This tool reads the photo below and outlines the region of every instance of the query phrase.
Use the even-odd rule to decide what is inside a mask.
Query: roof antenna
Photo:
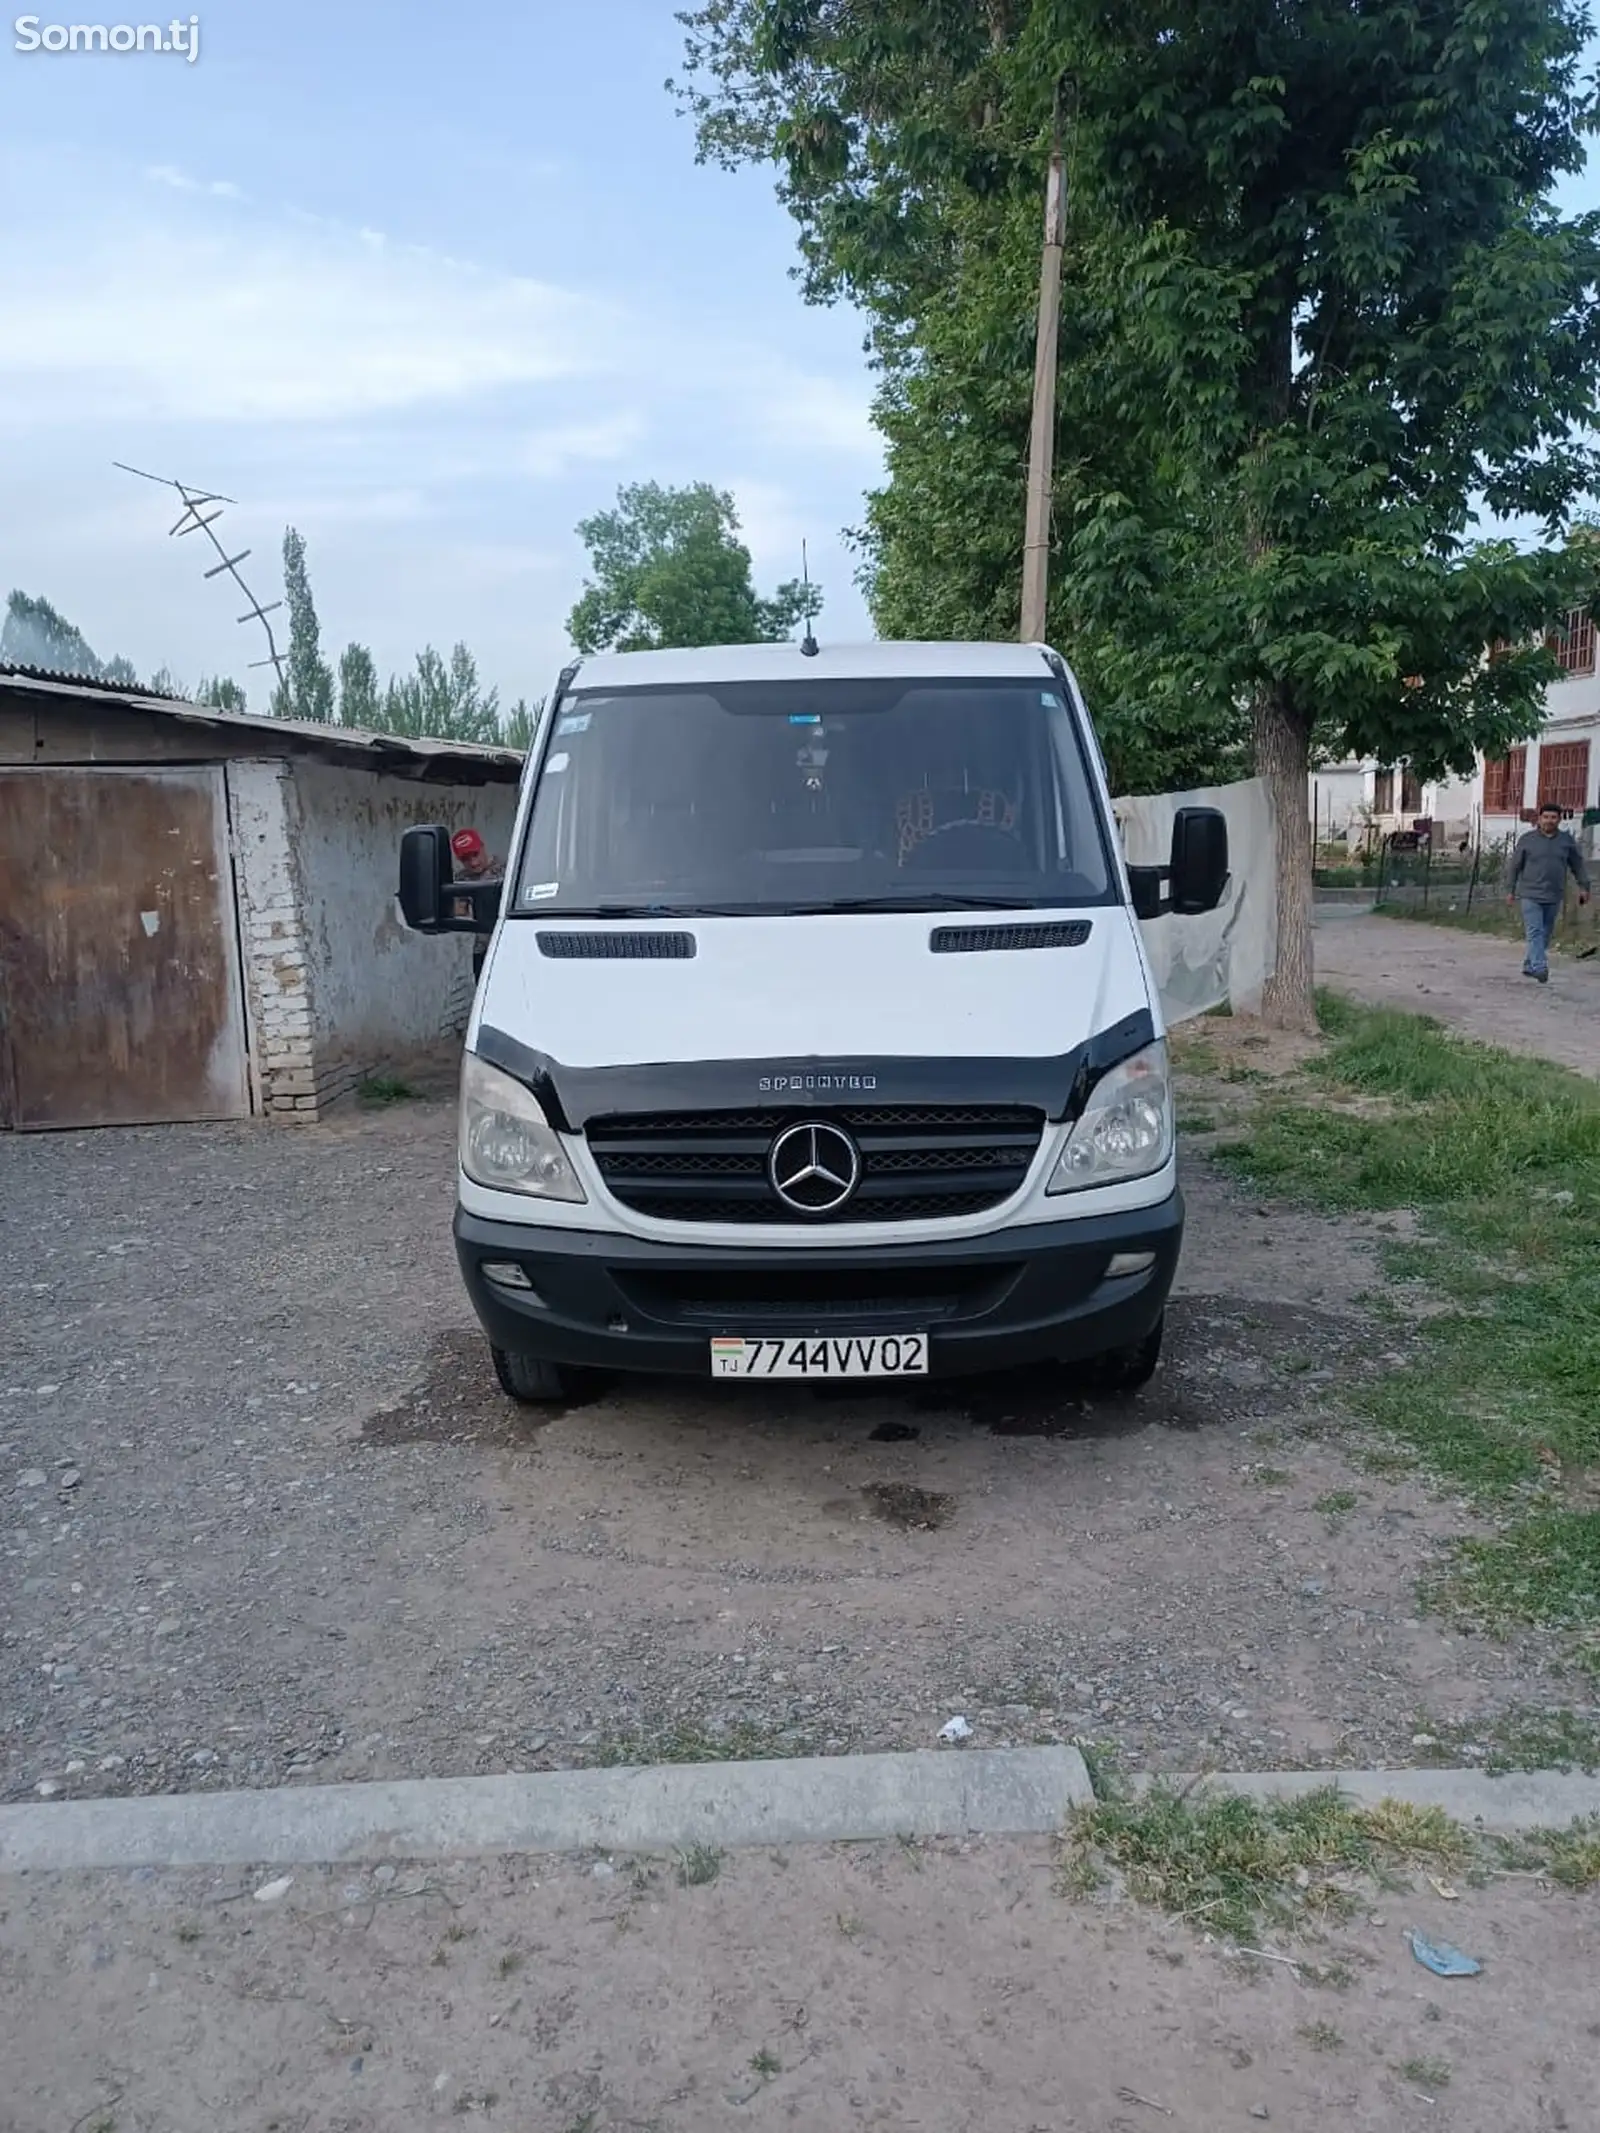
[[[802,581],[804,604],[805,633],[798,648],[802,657],[818,657],[819,647],[812,628],[814,613],[811,597],[806,541],[802,539]]]

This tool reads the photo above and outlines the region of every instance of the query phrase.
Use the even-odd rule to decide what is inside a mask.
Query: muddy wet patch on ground
[[[907,1531],[933,1531],[947,1524],[955,1512],[956,1500],[951,1494],[926,1490],[908,1483],[871,1483],[860,1491],[871,1514],[888,1524]]]

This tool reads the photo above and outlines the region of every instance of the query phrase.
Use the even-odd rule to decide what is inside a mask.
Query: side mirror
[[[1225,896],[1229,878],[1228,830],[1225,816],[1214,808],[1186,808],[1178,810],[1174,819],[1168,885],[1169,906],[1176,915],[1195,916],[1215,910]]]
[[[454,876],[449,831],[443,826],[409,828],[402,836],[400,851],[399,902],[407,927],[420,932],[450,930],[446,924],[446,893]]]
[[[1216,910],[1227,890],[1229,876],[1227,823],[1223,813],[1213,808],[1182,808],[1175,813],[1169,862],[1166,867],[1132,866],[1128,868],[1132,905],[1137,920],[1150,920],[1166,914],[1193,916]]]

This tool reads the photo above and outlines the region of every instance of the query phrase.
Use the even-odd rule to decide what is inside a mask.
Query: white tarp
[[[1113,804],[1129,865],[1165,865],[1169,859],[1173,817],[1184,806],[1220,808],[1228,823],[1230,883],[1216,912],[1197,917],[1166,916],[1143,923],[1142,932],[1168,1023],[1177,1023],[1229,1001],[1241,1014],[1258,1012],[1263,987],[1275,969],[1277,934],[1274,825],[1266,783],[1259,779],[1185,793],[1117,799]]]

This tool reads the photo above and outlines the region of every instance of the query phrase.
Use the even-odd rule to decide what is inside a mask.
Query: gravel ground
[[[1586,1075],[1600,1074],[1600,958],[1581,962],[1557,956],[1552,960],[1550,984],[1542,988],[1520,975],[1521,949],[1517,943],[1418,922],[1380,916],[1319,916],[1315,940],[1316,977],[1341,992],[1376,1006],[1395,1006],[1432,1016],[1476,1038],[1516,1052],[1545,1057]]]
[[[1058,1371],[911,1393],[641,1383],[540,1422],[501,1398],[457,1279],[451,1244],[452,1110],[436,1097],[295,1132],[238,1126],[0,1139],[0,1792],[12,1799],[485,1771],[620,1757],[921,1747],[959,1712],[981,1745],[1091,1735],[1158,1767],[1404,1762],[1435,1720],[1475,1729],[1506,1705],[1570,1699],[1548,1682],[1545,1644],[1486,1645],[1417,1615],[1414,1581],[1441,1540],[1465,1525],[1460,1507],[1351,1463],[1359,1447],[1336,1418],[1340,1384],[1393,1351],[1359,1299],[1375,1277],[1369,1232],[1242,1199],[1198,1158],[1189,1163],[1190,1234],[1164,1370],[1138,1399],[1088,1407]]]
[[[1050,1846],[1040,1842],[911,1848],[886,1845],[699,1858],[685,1887],[673,1861],[596,1858],[298,1871],[292,1876],[38,1876],[4,1890],[0,1951],[10,2029],[0,2128],[23,2133],[377,2133],[464,2120],[543,2133],[704,2133],[749,2126],[936,2128],[939,2133],[1250,2133],[1257,2124],[1370,2133],[1573,2133],[1592,2124],[1598,1903],[1514,1882],[1444,1901],[1419,1880],[1300,1952],[1311,1968],[1235,1960],[1199,1930],[1118,1903],[1071,1904],[1053,1890]],[[1410,1924],[1469,1949],[1485,1965],[1479,1978],[1437,1982],[1417,1965],[1400,1936]]]

